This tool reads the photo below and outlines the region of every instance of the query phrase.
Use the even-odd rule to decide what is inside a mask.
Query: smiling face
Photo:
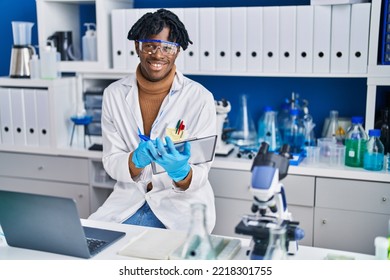
[[[162,55],[160,48],[155,53],[150,54],[144,53],[139,50],[139,44],[136,40],[135,44],[137,53],[140,59],[140,69],[143,76],[148,80],[154,82],[159,81],[166,77],[170,72],[174,65],[176,59],[179,53],[179,48],[176,54],[172,55]],[[168,40],[170,29],[166,26],[159,34],[153,35],[148,38],[141,38],[144,39],[157,40],[170,41]]]

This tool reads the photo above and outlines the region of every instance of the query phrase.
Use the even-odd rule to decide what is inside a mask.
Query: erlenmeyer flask
[[[277,121],[277,112],[273,111],[271,107],[266,107],[264,110],[263,116],[260,118],[258,126],[258,142],[260,146],[262,142],[265,142],[269,144],[269,150],[271,151],[275,151],[279,149],[280,147],[280,142],[281,140],[278,128]]]
[[[283,260],[287,259],[287,255],[286,234],[286,229],[282,227],[274,227],[276,228],[271,228],[269,234],[269,244],[268,244],[266,252],[264,256],[264,260]]]
[[[254,122],[249,111],[247,104],[247,99],[248,99],[246,95],[240,95],[240,104],[239,113],[236,121],[235,130],[231,134],[229,142],[234,144],[238,146],[252,146],[256,145],[257,139],[257,135]]]
[[[206,219],[205,212],[206,206],[200,203],[196,203],[191,205],[192,214],[190,227],[187,236],[185,244],[184,242],[183,250],[181,254],[181,259],[206,260],[216,259],[215,251],[210,240],[210,236],[207,231],[206,224]]]

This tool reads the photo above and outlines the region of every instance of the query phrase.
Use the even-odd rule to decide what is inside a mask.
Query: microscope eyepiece
[[[266,142],[262,142],[259,150],[258,154],[263,154],[263,155],[267,154],[267,153],[269,149],[269,144]]]
[[[291,157],[290,151],[291,149],[289,145],[288,144],[284,144],[280,149],[279,155],[280,154],[282,156],[283,156],[288,159],[292,158]]]

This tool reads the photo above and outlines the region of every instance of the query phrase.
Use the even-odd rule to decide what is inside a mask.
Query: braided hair
[[[161,32],[163,28],[167,27],[170,29],[169,36],[169,41],[175,42],[179,44],[185,51],[188,45],[194,43],[190,40],[186,29],[184,25],[176,15],[170,11],[165,9],[160,9],[153,13],[149,12],[142,16],[132,27],[128,33],[127,40],[134,40],[145,39],[152,35],[155,35]]]

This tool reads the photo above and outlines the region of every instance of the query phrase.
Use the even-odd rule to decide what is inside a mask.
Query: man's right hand
[[[158,156],[154,143],[150,140],[151,141],[142,141],[134,152],[133,151],[132,161],[137,168],[143,168],[150,164],[153,160],[155,158]]]

